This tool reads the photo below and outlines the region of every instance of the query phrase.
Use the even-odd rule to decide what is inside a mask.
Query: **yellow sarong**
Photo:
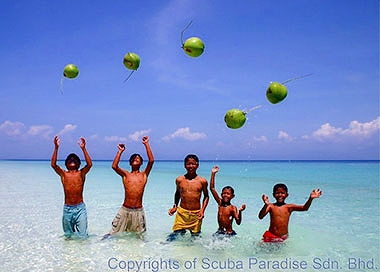
[[[189,230],[193,233],[198,233],[201,231],[202,219],[198,219],[198,214],[201,210],[188,210],[181,208],[183,207],[178,206],[174,223],[172,230],[174,231],[183,230]]]

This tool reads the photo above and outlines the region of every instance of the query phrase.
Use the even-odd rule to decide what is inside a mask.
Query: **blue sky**
[[[70,151],[82,155],[77,142],[80,136],[86,137],[88,150],[93,159],[113,159],[120,141],[126,144],[128,154],[137,152],[146,157],[141,140],[142,135],[148,135],[156,159],[183,159],[187,153],[196,153],[202,159],[216,160],[233,159],[251,160],[342,159],[379,159],[379,2],[375,0],[358,0],[227,1],[223,0],[139,1],[16,1],[4,0],[1,7],[0,80],[1,105],[0,110],[0,159],[49,159],[53,149],[53,136],[59,134],[61,141],[60,158],[64,158]],[[273,105],[266,100],[265,92],[271,81],[282,82],[309,72],[312,76],[287,83],[288,96],[283,102]],[[195,35],[205,42],[205,51],[199,58],[191,58],[182,51],[180,36],[182,30],[192,19],[193,23],[184,34],[184,40]],[[235,130],[227,128],[223,119],[228,110],[234,108],[245,110],[258,105],[262,107],[247,114],[247,121],[242,128]],[[141,58],[140,67],[127,82],[123,82],[129,72],[123,65],[123,57],[128,52],[136,52]],[[77,64],[80,71],[78,78],[63,80],[63,95],[59,90],[64,66],[69,63]]]

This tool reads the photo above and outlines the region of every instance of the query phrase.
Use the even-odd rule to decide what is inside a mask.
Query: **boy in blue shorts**
[[[63,229],[65,237],[69,238],[75,235],[82,238],[88,237],[87,226],[87,214],[86,207],[83,201],[83,193],[85,178],[87,174],[92,166],[92,161],[86,149],[86,142],[84,138],[80,138],[79,145],[83,152],[86,161],[86,165],[83,168],[79,169],[81,162],[79,157],[74,152],[68,155],[65,161],[66,171],[57,165],[57,159],[60,142],[58,136],[55,136],[54,141],[55,146],[51,160],[51,166],[60,177],[63,186],[65,199],[62,221]]]

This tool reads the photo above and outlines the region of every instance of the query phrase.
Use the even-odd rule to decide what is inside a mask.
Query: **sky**
[[[59,158],[63,159],[73,151],[84,158],[77,142],[81,136],[85,138],[88,152],[94,160],[114,159],[118,143],[125,143],[127,149],[123,159],[128,159],[130,154],[139,153],[147,158],[141,137],[147,134],[156,160],[182,160],[188,153],[195,153],[203,160],[378,160],[380,120],[379,107],[379,0],[266,0],[229,1],[225,0],[198,0],[158,1],[154,0],[74,1],[4,0],[1,5],[0,28],[1,39],[0,48],[0,159],[50,159],[54,147],[53,139],[56,134],[60,139]],[[289,94],[281,103],[271,104],[266,97],[266,90],[271,82],[283,82],[306,74],[313,75],[285,83]],[[204,53],[196,58],[186,55],[182,49],[181,33],[191,20],[191,25],[183,34],[183,40],[197,36],[206,44]],[[239,129],[231,129],[226,126],[223,115],[232,108],[246,110],[259,106],[246,114],[247,122]],[[130,72],[123,64],[123,57],[128,51],[140,55],[140,67],[124,82]],[[78,65],[79,75],[74,79],[62,79],[63,69],[69,62]]]

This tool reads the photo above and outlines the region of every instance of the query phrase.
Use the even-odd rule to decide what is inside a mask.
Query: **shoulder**
[[[179,176],[176,178],[176,181],[181,181],[185,179],[185,176],[183,175]]]
[[[185,176],[181,175],[183,176],[178,176],[175,181],[177,185],[178,184],[182,182],[186,179]]]
[[[117,172],[120,173],[118,174],[125,177],[131,174],[130,173],[130,172],[124,169],[120,168],[119,168]]]
[[[301,205],[290,203],[292,204],[288,204],[284,205],[286,209],[290,210],[288,211],[292,211],[294,210],[303,208],[303,205]]]
[[[232,212],[237,212],[238,210],[236,206],[231,204],[232,205],[229,205],[228,209]]]
[[[198,176],[197,179],[203,184],[207,184],[207,179],[201,176]]]

